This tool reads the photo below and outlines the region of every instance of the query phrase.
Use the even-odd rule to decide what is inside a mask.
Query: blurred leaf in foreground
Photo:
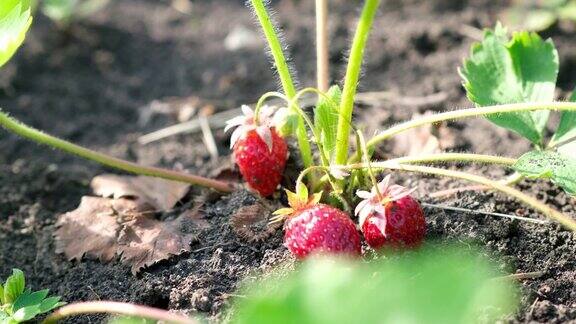
[[[475,253],[463,252],[445,246],[425,249],[368,263],[329,259],[313,259],[303,263],[297,271],[289,274],[278,272],[262,282],[253,283],[247,286],[242,293],[246,298],[239,299],[231,313],[233,323],[460,323],[491,322],[513,311],[516,305],[515,289],[511,281],[493,278],[498,277],[488,262]]]
[[[4,65],[13,55],[24,40],[32,21],[30,4],[30,0],[0,0],[0,67]]]

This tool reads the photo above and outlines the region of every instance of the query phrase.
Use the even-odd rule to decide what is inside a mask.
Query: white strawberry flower
[[[382,181],[377,184],[378,188],[378,192],[374,186],[370,192],[362,190],[357,191],[357,196],[363,199],[355,208],[355,213],[359,218],[359,223],[361,228],[370,214],[374,214],[374,216],[370,218],[370,222],[374,223],[379,228],[383,235],[385,235],[386,219],[386,206],[387,204],[401,199],[412,194],[417,188],[407,189],[409,188],[394,184],[390,184],[391,175],[387,175]]]
[[[243,105],[241,108],[243,115],[232,118],[226,122],[225,132],[232,128],[237,127],[231,135],[230,148],[232,149],[237,141],[245,136],[250,131],[255,130],[260,138],[265,142],[269,150],[272,151],[273,143],[271,129],[274,125],[272,116],[274,115],[275,108],[267,105],[262,106],[260,110],[259,125],[254,124],[254,119],[255,115],[253,110],[247,105]]]

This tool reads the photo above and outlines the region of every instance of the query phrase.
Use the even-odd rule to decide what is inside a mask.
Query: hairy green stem
[[[265,6],[263,0],[251,0],[252,6],[260,23],[268,44],[274,60],[275,66],[282,84],[285,93],[288,99],[292,99],[296,94],[296,89],[283,50],[279,37]],[[305,167],[311,166],[313,162],[311,147],[308,141],[304,121],[299,117],[296,131],[296,135],[299,149]]]
[[[494,164],[511,165],[515,164],[517,160],[513,158],[495,156],[479,154],[465,153],[438,153],[434,154],[426,154],[414,156],[410,156],[392,159],[383,162],[392,163],[415,164],[422,163],[451,162],[466,162],[487,163]]]
[[[284,90],[288,98],[292,98],[296,94],[296,90],[283,50],[282,43],[281,43],[276,30],[268,13],[263,0],[251,0],[251,3],[254,10],[259,21],[267,41],[274,60],[276,69],[278,73]]]
[[[368,141],[367,145],[370,149],[380,142],[402,132],[413,128],[422,126],[433,123],[471,117],[485,116],[497,114],[527,111],[543,110],[576,111],[576,103],[572,102],[552,102],[550,103],[520,103],[472,108],[456,110],[427,116],[399,124],[388,129],[378,134]]]
[[[337,136],[337,143],[335,155],[335,164],[345,164],[348,156],[348,140],[350,133],[352,115],[354,104],[354,100],[357,88],[365,48],[367,40],[380,0],[366,0],[364,6],[356,31],[352,45],[346,73],[340,106],[340,112],[338,121]]]
[[[197,324],[199,322],[191,318],[169,312],[165,310],[144,306],[121,302],[105,301],[94,301],[90,302],[80,302],[64,306],[55,311],[44,320],[41,324],[54,324],[63,319],[71,316],[89,314],[103,313],[137,317],[151,319],[161,321],[168,323],[181,324]]]
[[[328,0],[316,0],[316,37],[317,71],[317,86],[320,91],[327,92],[329,88],[329,51],[328,28]]]
[[[513,188],[499,182],[475,175],[464,172],[431,167],[405,164],[385,162],[371,163],[372,168],[390,169],[442,176],[457,178],[485,185],[515,198],[533,208],[541,212],[548,217],[555,220],[572,231],[576,231],[576,221],[573,219],[550,207],[534,198],[527,195]],[[338,167],[346,170],[350,169],[366,168],[367,164],[359,163],[340,167]]]
[[[223,192],[231,192],[233,188],[232,184],[216,180],[166,169],[144,166],[131,162],[109,156],[77,145],[44,133],[26,125],[9,116],[0,110],[0,125],[9,131],[38,143],[47,145],[86,159],[94,161],[103,165],[141,175],[157,177],[211,188]]]

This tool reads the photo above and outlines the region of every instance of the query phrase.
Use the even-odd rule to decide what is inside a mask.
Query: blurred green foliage
[[[505,24],[516,29],[520,29],[532,31],[539,31],[547,29],[559,20],[565,20],[576,21],[576,0],[515,0],[510,7],[503,11],[501,17]]]
[[[281,271],[273,274],[266,280],[247,284],[240,293],[246,298],[239,298],[229,314],[232,323],[286,323],[313,324],[332,323],[463,323],[492,322],[515,310],[517,303],[515,286],[510,280],[499,278],[492,265],[477,252],[464,252],[452,247],[440,246],[424,248],[416,252],[410,252],[367,263],[358,261],[326,259],[311,259],[300,265],[297,271],[288,273]]]

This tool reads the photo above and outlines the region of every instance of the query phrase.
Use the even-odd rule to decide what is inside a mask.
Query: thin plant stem
[[[513,188],[499,182],[480,176],[471,174],[464,172],[425,166],[414,165],[384,162],[377,162],[370,165],[374,168],[389,169],[413,172],[443,176],[461,179],[485,185],[513,197],[531,207],[541,212],[546,216],[556,221],[572,231],[576,231],[576,221],[571,218],[552,208],[534,198],[527,195]],[[363,163],[349,165],[336,167],[347,170],[352,169],[366,168],[368,166]]]
[[[295,88],[287,61],[283,51],[283,47],[278,35],[277,31],[268,13],[263,0],[251,0],[252,6],[264,33],[272,55],[274,60],[275,66],[284,90],[288,98],[292,98],[296,93],[296,88]]]
[[[364,52],[367,40],[380,0],[366,0],[362,12],[353,41],[349,58],[340,105],[340,112],[337,129],[337,142],[335,156],[335,164],[345,164],[348,156],[348,144],[351,126],[351,121],[354,104],[354,99],[357,89]]]
[[[384,161],[390,163],[415,164],[424,163],[447,162],[466,162],[485,163],[494,164],[511,165],[515,164],[517,160],[513,158],[469,153],[438,153],[434,154],[426,154],[414,156],[410,156],[392,159]]]
[[[320,91],[327,92],[329,88],[329,50],[328,27],[328,15],[329,9],[328,4],[328,0],[316,0],[316,42],[317,64],[317,86]]]
[[[252,6],[260,23],[270,49],[274,62],[277,71],[285,93],[288,99],[292,99],[296,94],[296,90],[284,52],[276,28],[275,28],[264,4],[263,0],[251,0]],[[314,163],[313,162],[311,147],[308,141],[304,121],[299,117],[296,131],[295,132],[302,160],[306,168]]]
[[[470,191],[478,191],[489,190],[490,187],[482,185],[470,185],[472,186],[467,186],[449,189],[438,191],[428,195],[433,198],[437,198],[441,197],[448,196],[461,192]],[[508,186],[514,185],[521,181],[524,177],[524,176],[516,172],[506,178],[498,181]]]
[[[103,313],[138,317],[145,318],[177,324],[198,324],[199,322],[192,318],[187,317],[169,312],[165,310],[144,306],[121,302],[105,301],[94,301],[90,302],[80,302],[64,306],[55,311],[42,322],[44,324],[56,324],[58,321],[71,316],[86,314],[92,314]]]
[[[471,117],[475,117],[506,113],[541,110],[576,111],[576,103],[572,102],[551,102],[549,103],[520,103],[462,109],[426,116],[399,124],[381,132],[368,141],[367,145],[370,149],[380,142],[402,132],[413,128],[422,126],[433,123]]]
[[[161,178],[207,187],[223,192],[230,192],[234,189],[231,184],[213,179],[203,177],[166,169],[139,165],[135,163],[109,156],[83,147],[47,134],[26,125],[9,116],[0,110],[0,125],[6,129],[18,135],[38,143],[47,145],[51,147],[59,149],[63,151],[101,164],[110,167],[136,174]]]
[[[362,152],[362,154],[364,158],[364,162],[367,166],[368,173],[374,189],[377,195],[379,201],[382,201],[384,197],[382,195],[378,186],[378,183],[374,174],[373,170],[371,166],[370,156],[367,149],[365,140],[362,132],[358,131],[357,132],[358,139]]]

